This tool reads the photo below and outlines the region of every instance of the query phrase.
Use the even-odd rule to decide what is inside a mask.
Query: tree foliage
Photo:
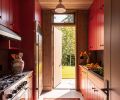
[[[75,55],[75,27],[60,27],[60,31],[61,30],[63,34],[62,35],[62,64],[65,65],[70,65],[70,61],[71,59],[69,58],[73,57],[74,59]]]

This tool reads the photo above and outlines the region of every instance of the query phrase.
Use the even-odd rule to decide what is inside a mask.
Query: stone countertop
[[[102,80],[104,80],[104,77],[100,75],[89,69],[84,65],[80,65],[80,68],[82,66],[84,68],[89,72],[93,74]]]

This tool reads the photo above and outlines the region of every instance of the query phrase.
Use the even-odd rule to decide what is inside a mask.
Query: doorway
[[[65,26],[67,25],[63,25],[58,26],[55,26],[53,27],[54,31],[54,88],[57,89],[75,89],[75,74],[76,70],[75,65],[75,59],[76,51],[75,53],[76,46],[76,42],[75,38],[76,28],[73,24],[73,26],[69,25]]]

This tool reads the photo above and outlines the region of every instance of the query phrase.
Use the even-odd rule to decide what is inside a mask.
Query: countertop
[[[104,80],[104,77],[101,76],[93,71],[88,69],[85,65],[81,65],[79,66],[84,68],[89,72],[93,74],[97,77],[101,79],[102,80]]]

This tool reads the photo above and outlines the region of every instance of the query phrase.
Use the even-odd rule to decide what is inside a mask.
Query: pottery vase
[[[21,59],[15,59],[13,62],[13,67],[12,65],[13,69],[13,73],[15,74],[19,74],[23,72],[24,66],[24,61]]]

